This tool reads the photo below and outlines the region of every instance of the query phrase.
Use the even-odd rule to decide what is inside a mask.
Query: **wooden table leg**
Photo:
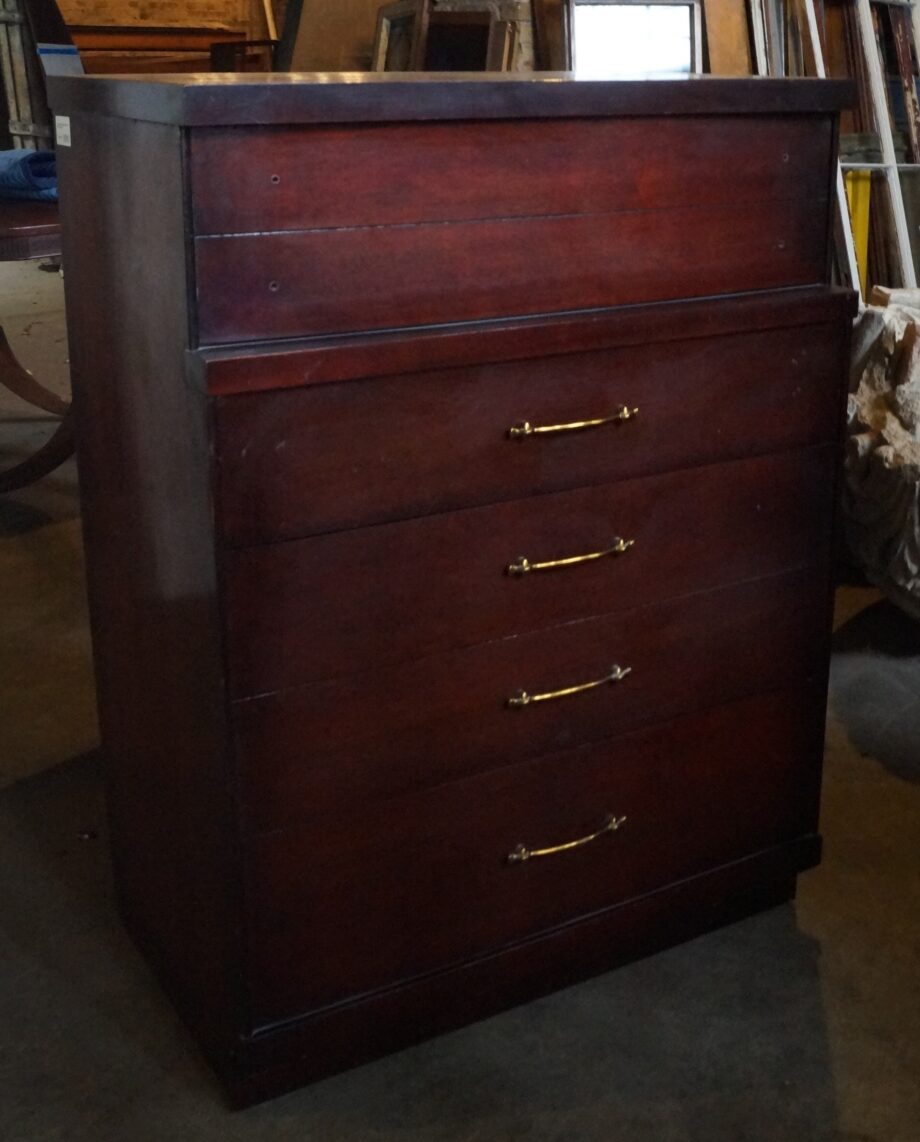
[[[63,419],[50,439],[32,456],[0,474],[0,494],[20,489],[40,479],[54,470],[73,455],[75,448],[72,410],[68,408]]]
[[[0,326],[0,383],[23,400],[54,415],[63,417],[69,409],[69,402],[57,396],[38,382],[20,363],[11,349],[4,330]]]

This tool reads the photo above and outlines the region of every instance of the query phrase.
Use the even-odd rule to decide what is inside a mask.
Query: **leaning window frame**
[[[631,6],[642,7],[661,6],[690,8],[691,42],[691,63],[690,74],[703,74],[702,0],[568,0],[566,6],[569,67],[572,72],[576,72],[575,11],[576,6]]]

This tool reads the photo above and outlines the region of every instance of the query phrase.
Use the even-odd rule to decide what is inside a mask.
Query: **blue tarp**
[[[45,201],[57,201],[58,197],[54,151],[19,150],[0,151],[0,198]]]

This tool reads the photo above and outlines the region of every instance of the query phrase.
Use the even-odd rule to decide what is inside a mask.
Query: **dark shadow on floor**
[[[887,600],[881,600],[862,611],[835,632],[832,644],[830,699],[831,708],[859,752],[876,758],[892,772],[907,780],[920,781],[920,625]]]
[[[862,653],[872,653],[896,657],[920,657],[920,624],[888,600],[882,599],[863,610],[848,621],[835,632],[832,641],[832,652],[836,654]]]

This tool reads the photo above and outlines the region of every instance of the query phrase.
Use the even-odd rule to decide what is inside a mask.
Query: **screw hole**
[[[278,291],[280,287],[279,282],[275,280],[269,282],[269,290],[274,293]]]
[[[273,185],[278,185],[280,182],[280,176],[276,174],[272,174],[270,180]]]

